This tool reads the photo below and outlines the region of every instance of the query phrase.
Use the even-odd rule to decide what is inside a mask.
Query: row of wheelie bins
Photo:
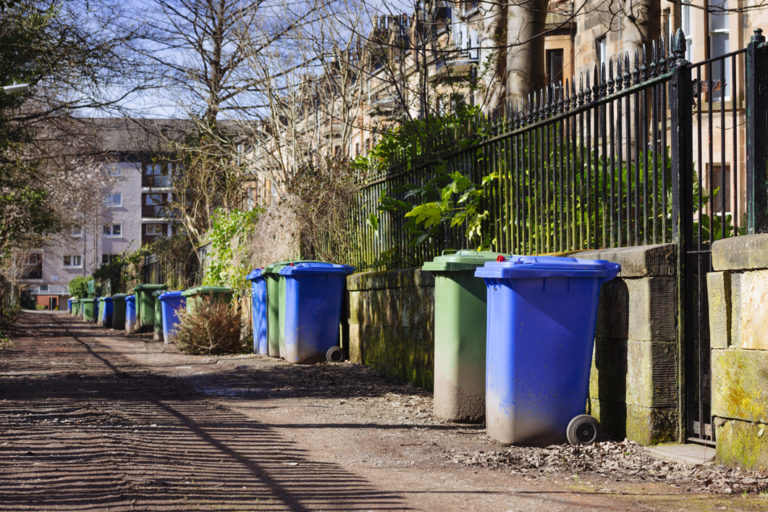
[[[217,287],[200,287],[183,292],[179,291],[165,291],[165,285],[153,284],[141,284],[134,288],[134,294],[116,294],[110,297],[80,298],[68,298],[68,310],[72,315],[108,328],[123,330],[129,333],[152,330],[155,340],[172,341],[178,321],[178,310],[184,307],[185,301],[183,294],[196,295]]]
[[[606,261],[547,256],[526,256],[462,250],[448,251],[424,264],[422,269],[433,273],[435,278],[435,321],[434,414],[441,419],[463,422],[485,421],[489,436],[505,444],[547,444],[566,440],[573,444],[589,444],[599,438],[600,430],[597,419],[585,414],[600,286],[617,275],[620,265]]]
[[[275,262],[265,267],[253,270],[246,278],[251,281],[253,344],[255,353],[282,358],[291,363],[312,363],[324,360],[339,361],[344,357],[339,343],[340,323],[347,276],[354,271],[354,267],[324,262],[301,260]]]

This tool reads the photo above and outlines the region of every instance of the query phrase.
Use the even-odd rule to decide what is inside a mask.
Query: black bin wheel
[[[597,419],[587,414],[582,414],[573,418],[567,426],[566,435],[568,442],[572,445],[588,445],[597,441],[600,437],[601,432],[600,425]]]
[[[326,355],[326,360],[329,362],[340,362],[344,360],[344,356],[342,348],[338,346],[333,346],[327,350]]]

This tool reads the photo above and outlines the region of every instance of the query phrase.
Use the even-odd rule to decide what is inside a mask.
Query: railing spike
[[[624,90],[630,87],[631,82],[630,61],[628,52],[625,52],[624,61],[624,75],[623,73]]]
[[[685,35],[682,29],[678,28],[674,36],[672,43],[672,53],[675,61],[685,61],[686,46],[686,42]]]
[[[640,64],[641,62],[640,72],[641,80],[646,80],[647,76],[647,71],[648,69],[646,65],[647,57],[647,47],[645,42],[643,42],[641,50],[641,55]]]
[[[654,40],[651,45],[651,52],[650,73],[652,77],[656,77],[656,64],[657,54],[656,41]]]
[[[636,46],[634,56],[633,80],[633,84],[638,84],[640,80],[639,54],[639,50]]]
[[[614,85],[613,62],[614,62],[613,58],[609,58],[608,62],[607,79],[607,91],[610,96],[614,91]]]
[[[615,77],[616,87],[616,91],[621,91],[623,87],[622,68],[622,60],[620,54],[616,59],[617,66],[616,79]]]

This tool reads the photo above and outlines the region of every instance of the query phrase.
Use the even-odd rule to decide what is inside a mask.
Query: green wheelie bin
[[[186,299],[186,311],[191,314],[195,313],[203,300],[209,300],[227,303],[231,301],[233,293],[232,289],[228,287],[214,286],[200,286],[188,289],[182,292],[182,296]]]
[[[82,304],[82,308],[83,320],[87,322],[93,322],[95,318],[94,305],[94,298],[85,298],[81,300]]]
[[[466,422],[481,422],[485,415],[486,321],[486,283],[474,276],[475,269],[490,261],[496,261],[500,253],[487,251],[459,250],[455,251],[444,251],[442,255],[423,265],[422,270],[433,272],[435,280],[434,299],[434,394],[433,411],[435,416],[444,420]]]
[[[139,284],[133,290],[136,296],[137,331],[148,331],[153,330],[155,314],[155,297],[152,292],[166,289],[166,285],[162,284]]]
[[[112,296],[113,302],[113,306],[112,329],[119,330],[125,330],[126,304],[126,300],[127,294],[117,294]]]
[[[81,305],[80,300],[78,297],[74,297],[72,303],[72,308],[71,312],[72,316],[77,317],[79,316],[80,312],[80,307]]]

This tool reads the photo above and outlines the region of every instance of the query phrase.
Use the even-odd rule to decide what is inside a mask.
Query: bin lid
[[[174,298],[181,297],[182,295],[182,291],[178,290],[180,291],[167,291],[160,294],[158,298],[162,301],[168,300]]]
[[[474,270],[478,267],[489,261],[495,261],[500,255],[506,258],[513,257],[509,254],[490,251],[479,251],[462,249],[457,251],[451,250],[443,251],[442,255],[436,257],[431,261],[423,263],[422,270],[429,271],[459,271]]]
[[[86,302],[90,303],[94,302],[94,299],[92,298],[85,298],[81,299],[82,302]]]
[[[165,284],[156,284],[144,283],[146,284],[142,284],[136,285],[133,289],[133,291],[151,290],[155,290],[164,289],[167,287]]]
[[[198,286],[183,291],[181,295],[185,297],[197,295],[214,294],[219,294],[232,293],[233,291],[230,287],[215,286]]]
[[[347,275],[354,272],[354,267],[346,265],[318,262],[302,262],[284,266],[280,271],[280,275],[287,276],[303,274],[340,274]]]
[[[566,257],[546,256],[514,256],[504,261],[494,261],[488,262],[482,267],[478,267],[475,273],[475,277],[488,278],[526,278],[549,277],[569,277],[602,278],[608,280],[614,278],[620,269],[620,265],[606,260],[591,260]]]
[[[125,298],[126,301],[135,301],[136,297],[134,294],[130,294],[132,295],[127,295]]]
[[[291,264],[308,263],[322,263],[315,260],[286,260],[272,263],[264,267],[261,275],[275,275],[279,274],[281,269],[286,266]]]
[[[124,300],[126,299],[128,295],[123,293],[119,293],[121,294],[116,294],[112,296],[112,299],[115,300]]]
[[[163,291],[165,290],[160,289],[152,292],[152,294],[154,297],[158,297],[165,292]]]
[[[108,297],[103,297],[102,300],[106,302],[111,302],[113,301],[113,297],[110,297],[106,296]]]
[[[258,269],[253,269],[246,277],[247,280],[254,281],[262,277],[262,274],[264,269],[260,268],[256,268]]]

